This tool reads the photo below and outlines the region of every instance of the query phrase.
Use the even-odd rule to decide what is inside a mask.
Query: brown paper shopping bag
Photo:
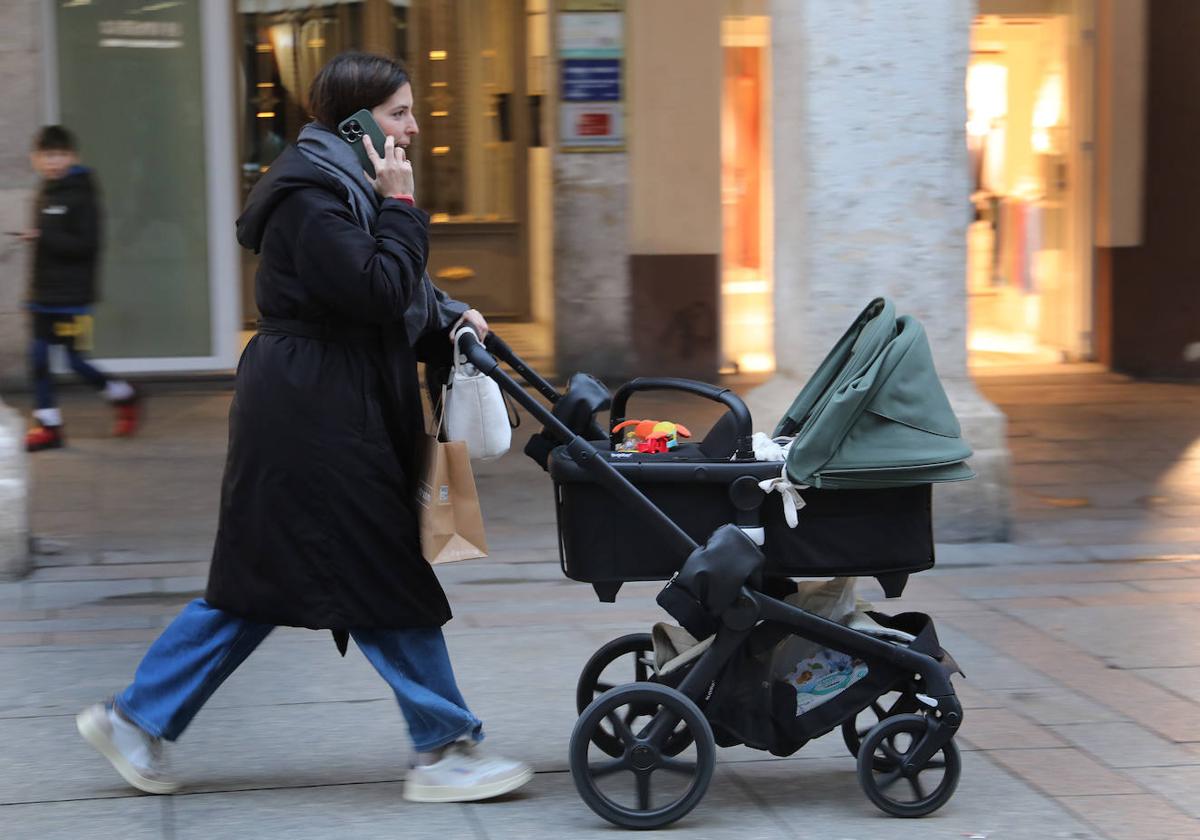
[[[423,469],[417,488],[422,554],[429,563],[434,564],[486,557],[487,549],[482,515],[466,443],[461,441],[444,442],[439,440],[440,416],[432,434],[427,435]]]

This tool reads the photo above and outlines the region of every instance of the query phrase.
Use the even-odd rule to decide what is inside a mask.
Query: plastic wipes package
[[[800,661],[784,680],[795,687],[797,694],[796,715],[799,716],[821,705],[865,677],[868,672],[867,665],[861,660],[834,650],[822,649]]]

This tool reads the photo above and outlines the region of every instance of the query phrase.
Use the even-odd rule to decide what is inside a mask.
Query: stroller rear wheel
[[[899,690],[885,693],[856,715],[842,724],[841,731],[844,742],[851,755],[857,758],[859,754],[863,738],[880,722],[894,715],[917,712],[921,706],[910,690]],[[887,756],[877,756],[873,758],[875,770],[888,770],[896,765]]]
[[[947,742],[922,767],[906,772],[904,765],[926,733],[929,723],[923,715],[899,714],[886,719],[874,727],[864,739],[858,758],[858,778],[867,797],[884,812],[896,817],[921,817],[933,812],[946,803],[954,793],[961,773],[961,766],[958,748],[952,741]]]
[[[656,676],[652,638],[650,633],[635,633],[619,637],[605,644],[592,655],[582,670],[577,685],[577,713],[581,714],[600,695],[621,684],[653,681]],[[621,756],[623,749],[610,724],[602,720],[595,730],[593,738],[596,745],[613,758]],[[690,737],[684,731],[673,736],[666,749],[667,755],[675,755],[687,747]],[[647,709],[632,706],[625,711],[625,724],[632,726],[636,718],[647,715]]]
[[[681,692],[659,684],[643,682],[616,687],[602,694],[583,711],[570,738],[569,762],[573,780],[582,799],[596,814],[624,828],[649,829],[665,826],[688,814],[704,796],[715,766],[715,744],[711,728],[697,706]],[[608,723],[620,748],[616,756],[599,747],[596,735],[603,721]],[[673,754],[668,748],[686,732],[687,746]],[[644,724],[628,725],[630,718],[649,718]]]

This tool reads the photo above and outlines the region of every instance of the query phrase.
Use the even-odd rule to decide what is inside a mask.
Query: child
[[[100,206],[95,182],[89,170],[80,165],[73,136],[62,126],[47,126],[38,133],[31,156],[33,168],[43,179],[36,202],[34,227],[20,236],[35,246],[28,306],[32,316],[31,366],[36,395],[35,425],[26,436],[26,450],[32,452],[64,446],[61,412],[57,407],[48,363],[51,344],[65,347],[72,370],[97,389],[116,408],[115,436],[129,436],[138,429],[138,393],[126,382],[108,377],[85,359],[81,351],[90,349],[90,309],[96,298],[96,278],[100,247]]]

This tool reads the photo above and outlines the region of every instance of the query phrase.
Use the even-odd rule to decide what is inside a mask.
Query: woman
[[[331,629],[343,654],[350,636],[396,693],[417,754],[416,765],[407,775],[403,796],[413,801],[467,801],[500,795],[527,783],[533,772],[522,763],[478,755],[483,728],[458,691],[440,627],[452,617],[443,590],[421,553],[413,493],[423,422],[416,364],[449,356],[451,327],[463,322],[486,334],[484,317],[434,288],[426,272],[429,216],[415,206],[413,172],[404,150],[418,133],[409,78],[399,64],[386,58],[349,52],[335,58],[317,74],[309,94],[314,119],[256,185],[238,222],[238,242],[262,255],[255,288],[261,327],[239,361],[216,543],[205,598],[190,603],[147,652],[131,684],[109,704],[96,704],[77,716],[80,733],[107,757],[130,784],[150,793],[170,793],[179,786],[162,771],[161,740],[175,741],[214,690],[277,625]],[[368,107],[388,138],[382,150],[369,149],[376,177],[365,174],[351,148],[330,129],[360,109]]]

